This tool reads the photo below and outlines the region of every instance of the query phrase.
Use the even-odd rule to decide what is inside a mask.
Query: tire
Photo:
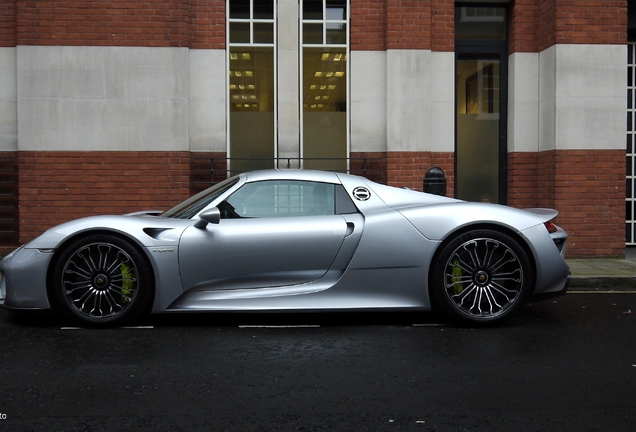
[[[128,242],[116,236],[105,234],[82,237],[65,248],[56,260],[51,279],[50,294],[56,309],[72,320],[84,326],[97,327],[108,327],[119,326],[136,318],[149,311],[154,295],[154,278],[146,257]]]
[[[465,233],[453,239],[443,246],[432,267],[431,294],[435,306],[448,314],[455,320],[472,325],[483,325],[499,323],[509,317],[525,300],[533,285],[532,267],[525,251],[512,237],[494,230],[484,229]]]

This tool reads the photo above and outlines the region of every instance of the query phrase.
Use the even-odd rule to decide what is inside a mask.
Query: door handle
[[[347,222],[347,229],[345,235],[345,237],[347,237],[351,235],[354,231],[355,227],[354,223],[350,222]]]

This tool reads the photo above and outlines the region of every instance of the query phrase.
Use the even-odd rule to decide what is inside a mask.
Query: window
[[[349,146],[348,97],[349,4],[348,0],[229,0],[227,11],[227,43],[228,151],[230,171],[234,173],[256,169],[294,167],[346,171]]]
[[[309,168],[345,171],[347,167],[346,160],[348,149],[347,90],[348,60],[348,5],[346,0],[302,0],[302,9],[302,132],[304,167]]]
[[[183,219],[190,219],[196,215],[207,206],[226,192],[238,182],[239,178],[235,176],[213,186],[191,197],[190,198],[165,212],[160,216]]]
[[[257,169],[272,168],[275,149],[275,86],[276,66],[274,45],[276,4],[273,0],[232,0],[229,4],[228,22],[229,30],[228,42],[229,50],[229,137],[229,152],[232,160],[231,167],[233,173]]]
[[[628,53],[627,84],[627,132],[626,165],[626,244],[630,246],[636,245],[636,119],[636,43],[630,42],[627,46]]]
[[[316,182],[285,180],[248,183],[235,192],[226,200],[218,206],[222,218],[253,218],[276,217],[312,216],[320,216],[357,213],[358,211],[343,186]]]
[[[301,181],[264,181],[246,184],[233,194],[219,206],[222,218],[250,218],[331,215],[335,215],[335,185],[331,184]]]

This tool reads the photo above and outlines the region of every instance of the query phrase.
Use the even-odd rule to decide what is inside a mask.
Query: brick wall
[[[378,183],[385,184],[387,183],[387,160],[385,152],[352,152],[350,155],[350,164],[349,168],[351,174],[361,176]]]
[[[627,30],[627,1],[597,0],[558,0],[557,4],[556,17],[556,33],[555,38],[557,44],[626,44]]]
[[[10,18],[11,7],[14,7],[17,21],[17,44],[22,45],[109,46],[163,47],[225,48],[225,2],[220,0],[152,0],[48,1],[17,1],[13,0],[0,6],[0,21],[4,22],[5,15]]]
[[[20,152],[18,158],[19,162],[20,226],[20,243],[27,242],[51,227],[63,222],[85,216],[103,214],[122,214],[139,210],[166,209],[189,197],[190,175],[190,156],[188,152]]]
[[[387,0],[387,18],[386,45],[387,49],[431,49],[431,3],[418,0]]]
[[[350,41],[351,50],[364,51],[381,51],[386,50],[386,29],[387,9],[385,0],[351,0]]]
[[[535,152],[517,152],[508,154],[508,205],[519,208],[530,208],[539,206],[538,181],[539,153]]]
[[[570,236],[569,249],[572,253],[568,256],[624,256],[625,240],[625,150],[571,150],[554,152],[554,169],[542,175],[554,176],[554,202],[560,213],[557,223],[562,224]]]
[[[190,194],[192,195],[201,191],[212,185],[220,182],[228,178],[227,154],[224,152],[197,152],[190,154]]]
[[[538,34],[536,38],[539,42],[539,52],[556,44],[624,44],[627,40],[627,0],[584,0],[580,1],[570,0],[538,0]]]
[[[515,0],[509,10],[509,52],[539,52],[556,44],[625,44],[627,39],[627,2],[623,0],[612,1],[604,0]]]
[[[189,9],[190,24],[190,40],[189,47],[196,49],[225,49],[225,21],[226,17],[225,0],[189,0],[190,10]]]
[[[625,186],[624,176],[625,170],[625,153],[621,150],[559,150],[534,153],[514,153],[509,155],[509,205],[520,208],[537,207],[557,208],[560,212],[556,222],[569,233],[568,257],[624,256]]]
[[[542,51],[556,44],[556,19],[557,1],[553,0],[536,0],[537,4],[537,33],[535,37],[537,41],[537,52]]]
[[[455,9],[454,0],[433,0],[431,8],[431,47],[432,51],[441,52],[453,52],[454,48],[455,30],[454,31],[455,21],[454,15]]]
[[[423,191],[423,180],[428,169],[433,166],[438,166],[444,171],[447,182],[447,191],[446,196],[450,197],[454,197],[454,153],[448,152],[387,152],[387,184],[398,187],[406,187],[419,191]]]
[[[3,0],[0,4],[0,47],[12,47],[16,46],[16,31],[17,27],[16,22],[16,0]]]
[[[454,0],[435,0],[431,2],[424,2],[420,0],[403,1],[389,0],[351,0],[351,50],[373,50],[382,51],[388,49],[429,49],[450,52],[454,51]]]
[[[508,17],[509,27],[508,35],[509,41],[509,53],[520,52],[538,52],[538,39],[540,35],[537,33],[538,25],[538,9],[537,0],[516,0],[509,9]]]
[[[6,255],[17,246],[19,234],[18,213],[18,152],[0,152],[0,256]]]

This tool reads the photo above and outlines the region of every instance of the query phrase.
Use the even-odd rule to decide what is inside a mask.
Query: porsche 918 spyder
[[[213,186],[165,212],[152,211],[121,215],[88,217],[58,225],[5,257],[0,263],[0,304],[9,309],[52,309],[84,326],[117,326],[149,313],[215,311],[258,311],[437,310],[449,318],[473,325],[495,323],[508,317],[526,300],[565,294],[570,273],[564,257],[568,234],[552,222],[558,212],[548,209],[519,209],[487,203],[468,202],[374,183],[362,177],[340,173],[304,170],[267,170],[240,174]]]

